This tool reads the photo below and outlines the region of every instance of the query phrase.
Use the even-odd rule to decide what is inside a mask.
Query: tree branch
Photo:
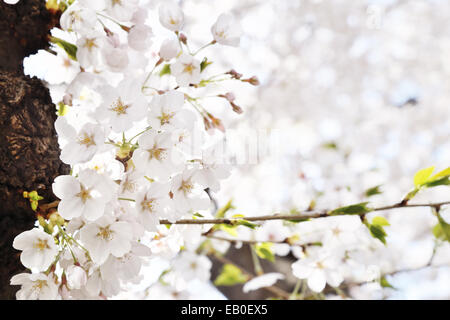
[[[302,214],[291,215],[287,214],[278,214],[238,218],[197,219],[181,219],[174,222],[164,219],[160,220],[160,224],[192,224],[196,225],[201,224],[218,224],[239,225],[239,220],[254,221],[285,220],[301,221],[303,220],[336,216],[331,214],[332,211],[323,210],[321,211],[306,211]],[[411,204],[399,203],[392,205],[374,208],[369,212],[376,211],[381,211],[393,209],[421,207],[437,208],[443,205],[449,205],[450,201],[443,202],[422,204]],[[370,212],[361,213],[353,214],[356,215],[362,216]],[[350,214],[343,213],[340,215],[348,215]]]

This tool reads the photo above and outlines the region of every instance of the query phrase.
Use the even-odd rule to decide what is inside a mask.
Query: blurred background
[[[221,205],[232,198],[239,212],[248,216],[306,209],[313,200],[318,208],[330,208],[365,201],[364,191],[379,184],[382,193],[369,199],[376,205],[395,203],[411,189],[413,175],[417,170],[434,165],[442,170],[450,165],[450,27],[450,2],[443,0],[374,0],[368,1],[322,0],[275,0],[203,1],[187,0],[181,2],[187,17],[187,30],[203,43],[209,39],[208,28],[218,14],[231,10],[242,23],[244,33],[240,48],[210,48],[208,53],[217,56],[224,65],[233,66],[238,72],[257,75],[261,83],[259,87],[235,92],[237,100],[244,110],[242,115],[223,112],[226,127],[236,130],[227,137],[236,144],[250,145],[255,137],[263,144],[272,138],[276,146],[274,153],[260,146],[256,163],[237,164],[238,169],[222,186],[222,190],[215,196]],[[384,271],[415,268],[426,264],[433,249],[433,236],[430,230],[437,223],[427,207],[384,213],[392,225],[388,229],[388,248],[380,247],[373,253],[372,261],[378,261]],[[429,299],[450,299],[450,247],[447,243],[439,247],[432,267],[396,274],[388,279],[396,289],[371,290],[370,286],[355,289],[353,295],[359,298]],[[414,202],[449,200],[449,188],[441,187],[420,194]]]
[[[304,210],[313,204],[318,209],[329,209],[369,200],[374,206],[397,203],[413,187],[412,178],[417,170],[434,165],[438,170],[450,166],[450,2],[445,0],[213,0],[179,0],[186,16],[185,29],[190,46],[196,49],[211,40],[210,27],[221,13],[231,11],[241,23],[244,34],[239,48],[216,46],[205,49],[205,54],[214,61],[211,70],[235,69],[239,73],[258,76],[260,83],[257,87],[229,83],[244,114],[233,113],[226,102],[212,100],[203,104],[224,122],[227,131],[216,139],[226,139],[230,154],[229,161],[235,168],[231,176],[223,182],[221,190],[213,195],[220,208],[232,198],[236,212],[247,216]],[[431,229],[438,222],[428,208],[410,208],[381,213],[389,220],[387,247],[380,244],[371,247],[366,260],[380,266],[383,273],[393,273],[388,279],[395,289],[368,284],[349,289],[352,297],[360,299],[450,299],[450,246],[448,242],[436,247]],[[417,195],[413,202],[446,201],[450,199],[449,187],[438,187]],[[200,284],[191,290],[193,298],[224,298],[215,288]],[[279,270],[290,273],[290,264],[297,259],[294,253],[279,260]],[[25,60],[25,73],[45,75],[31,60]],[[381,193],[367,199],[364,191],[377,185]],[[232,156],[245,149],[251,157],[240,159]],[[152,28],[158,30],[157,16],[149,17]],[[431,266],[426,266],[435,248],[436,252]],[[443,216],[450,221],[450,210],[444,209]],[[238,293],[227,292],[227,297],[238,297]],[[204,91],[216,92],[213,85]],[[149,5],[157,5],[159,1],[149,1]],[[147,284],[157,280],[156,275]]]

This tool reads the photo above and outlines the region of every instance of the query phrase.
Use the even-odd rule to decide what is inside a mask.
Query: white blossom
[[[59,122],[62,124],[57,127],[57,131],[69,142],[62,147],[60,158],[62,161],[68,164],[73,164],[82,163],[91,160],[93,157],[99,150],[104,149],[105,135],[103,130],[97,125],[90,123],[85,124],[78,132],[66,122]]]
[[[136,208],[138,215],[142,222],[146,230],[151,231],[157,231],[157,225],[159,225],[159,220],[162,218],[166,218],[170,216],[167,212],[167,208],[170,206],[169,197],[169,187],[166,185],[160,183],[154,182],[147,188],[142,191],[136,195]]]
[[[31,274],[27,273],[23,273],[15,275],[11,279],[11,285],[21,285],[21,289],[17,291],[16,296],[17,300],[53,300],[57,298],[58,294],[58,287],[53,278],[53,274],[47,275],[40,273]]]
[[[138,167],[152,178],[167,179],[180,163],[180,159],[177,153],[173,148],[174,144],[170,133],[159,133],[155,130],[149,130],[140,136],[138,140],[139,145],[139,149],[135,150],[132,158],[137,167]]]
[[[115,88],[109,86],[102,89],[103,102],[99,108],[95,111],[95,116],[98,120],[109,124],[114,132],[124,132],[133,126],[133,122],[141,119],[145,115],[146,103],[145,99],[139,89],[132,85],[132,80],[127,79],[123,81]]]
[[[90,221],[100,218],[104,213],[106,203],[112,198],[116,191],[114,185],[104,176],[97,173],[94,170],[86,169],[79,172],[78,178],[69,175],[57,176],[52,186],[54,194],[61,200],[58,206],[58,212],[64,219],[70,219],[81,216]]]
[[[240,41],[241,30],[238,22],[234,19],[233,15],[228,13],[226,14],[221,14],[218,18],[214,25],[210,28],[215,41],[220,44],[232,46],[238,46]]]
[[[82,37],[76,41],[77,50],[76,57],[81,67],[86,68],[99,65],[102,62],[101,57],[101,50],[106,42],[106,37],[100,33],[91,31],[91,32]]]
[[[159,12],[159,20],[164,27],[172,31],[179,31],[183,27],[184,21],[184,16],[183,12],[180,7],[172,2],[166,2],[160,5]]]
[[[87,281],[87,274],[85,270],[79,266],[74,265],[70,265],[65,271],[66,273],[67,283],[69,288],[72,289],[79,289],[85,285],[86,285]]]
[[[168,61],[178,56],[181,51],[180,46],[178,41],[174,39],[165,39],[161,45],[159,54],[161,58],[167,61]]]
[[[125,254],[130,251],[131,247],[132,231],[130,224],[122,221],[115,221],[115,219],[109,216],[105,216],[85,226],[80,231],[80,238],[84,245],[89,251],[89,253],[94,263],[101,264],[106,261],[106,260],[110,254],[116,257],[121,257]]]
[[[37,228],[35,228],[23,232],[15,237],[13,243],[13,247],[18,250],[21,250],[20,260],[24,266],[30,269],[35,269],[39,271],[43,271],[47,270],[54,260],[59,250],[52,236]]]
[[[139,24],[132,27],[128,34],[128,43],[129,47],[139,51],[144,51],[149,49],[152,44],[151,40],[153,35],[152,30],[149,26],[143,24]]]
[[[267,273],[260,276],[258,276],[245,283],[243,287],[243,292],[246,293],[266,287],[269,287],[273,285],[279,280],[286,278],[283,274],[279,273]]]
[[[325,288],[326,282],[331,286],[336,287],[340,285],[343,280],[342,276],[338,269],[339,260],[336,256],[325,251],[320,250],[305,258],[299,260],[292,265],[293,274],[300,279],[306,279],[309,288],[315,292],[320,292]]]
[[[179,56],[175,63],[171,66],[171,70],[172,74],[176,77],[177,85],[184,87],[189,86],[189,84],[196,84],[200,82],[200,61],[188,54],[183,53],[183,54]]]

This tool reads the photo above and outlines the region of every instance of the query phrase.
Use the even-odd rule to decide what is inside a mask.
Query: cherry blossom
[[[157,231],[157,225],[159,225],[159,220],[162,218],[166,218],[174,214],[167,210],[170,206],[169,195],[169,186],[160,183],[154,182],[147,188],[142,191],[136,195],[136,208],[138,215],[142,222],[146,230],[151,231]]]
[[[166,28],[172,31],[179,31],[183,27],[184,21],[184,16],[183,12],[179,6],[174,3],[170,2],[166,2],[160,5],[159,12],[159,19],[162,25]]]
[[[220,44],[232,46],[239,46],[241,31],[240,26],[237,21],[236,22],[232,14],[227,13],[225,14],[221,14],[218,18],[215,24],[211,27],[211,31],[215,41]]]
[[[30,273],[23,273],[15,275],[11,279],[11,285],[21,285],[21,289],[16,293],[16,298],[19,300],[53,300],[57,298],[58,294],[58,287],[54,280],[52,275],[47,275],[40,273],[28,274]]]
[[[256,290],[265,287],[271,286],[277,282],[277,281],[285,278],[284,274],[278,273],[266,273],[266,274],[256,277],[247,282],[243,287],[243,291],[246,293],[250,291]]]
[[[165,39],[161,45],[159,54],[161,58],[167,61],[168,61],[178,56],[180,52],[180,47],[178,41],[174,39]]]
[[[200,82],[200,61],[188,54],[183,53],[176,61],[171,67],[172,74],[176,77],[176,80],[179,86],[185,87],[191,84],[196,84]]]
[[[80,238],[83,242],[88,250],[93,261],[98,264],[104,263],[110,254],[116,257],[121,257],[125,254],[130,251],[131,247],[132,231],[131,227],[128,223],[121,221],[114,221],[115,219],[109,216],[105,216],[92,223],[85,226],[80,230]]]
[[[54,260],[59,250],[54,241],[53,237],[39,229],[35,228],[28,231],[23,232],[14,239],[13,246],[16,250],[21,250],[20,260],[24,266],[31,269],[35,269],[39,271],[43,271],[47,270]]]
[[[68,175],[58,176],[52,186],[54,194],[59,197],[61,201],[58,206],[58,211],[60,215],[66,219],[70,219],[81,216],[90,221],[96,220],[103,215],[106,204],[113,196],[116,191],[114,186],[108,180],[108,178],[95,172],[94,170],[86,169],[78,173],[78,178]]]
[[[338,269],[338,257],[327,252],[319,251],[311,255],[292,264],[292,270],[294,275],[300,279],[306,279],[309,288],[316,292],[321,292],[325,287],[326,283],[334,287],[336,287],[344,280]]]

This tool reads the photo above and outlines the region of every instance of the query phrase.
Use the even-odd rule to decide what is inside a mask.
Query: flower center
[[[147,211],[151,213],[154,211],[154,203],[155,199],[148,199],[146,198],[141,202],[141,206],[143,211]]]
[[[95,43],[95,39],[89,39],[89,38],[85,40],[84,47],[88,48],[89,51],[91,51],[93,47],[97,47],[97,44]]]
[[[190,64],[185,64],[185,67],[183,71],[185,73],[189,73],[191,76],[195,68],[192,63]]]
[[[129,107],[129,105],[124,104],[120,97],[119,97],[116,102],[113,103],[110,109],[111,110],[117,113],[117,115],[122,115],[127,113],[126,111]]]
[[[81,198],[82,202],[84,203],[89,199],[93,197],[90,194],[90,193],[89,189],[85,189],[83,185],[80,185],[81,190],[80,191],[76,196]]]
[[[183,191],[183,192],[185,195],[191,192],[193,188],[193,186],[190,180],[185,181],[183,180],[181,184],[181,185],[178,190]]]
[[[38,239],[38,241],[34,243],[33,247],[40,250],[41,251],[42,251],[47,248],[49,248],[47,241],[47,240]]]
[[[162,160],[165,154],[165,150],[167,150],[163,148],[159,148],[155,145],[152,149],[147,150],[149,153],[149,159],[153,159],[154,158],[160,161]]]
[[[136,183],[135,183],[131,181],[125,181],[123,185],[123,191],[134,192],[136,189]]]
[[[316,267],[320,269],[324,269],[325,267],[321,261],[320,261],[316,263]]]
[[[158,117],[158,118],[160,121],[161,126],[166,124],[170,123],[170,121],[174,115],[174,113],[166,113],[162,112],[161,116]]]
[[[105,227],[99,227],[99,231],[96,236],[104,240],[110,240],[114,237],[112,235],[113,233],[114,232],[109,229],[109,226]]]
[[[87,147],[95,145],[93,134],[89,135],[85,132],[84,132],[81,137],[78,138],[78,143],[82,145],[86,145]]]
[[[340,236],[338,235],[342,232],[341,231],[339,228],[334,228],[333,230],[332,228],[332,231],[335,236]]]
[[[47,281],[45,280],[35,280],[37,281],[33,281],[33,289],[36,290],[40,290],[45,286],[47,286]]]

